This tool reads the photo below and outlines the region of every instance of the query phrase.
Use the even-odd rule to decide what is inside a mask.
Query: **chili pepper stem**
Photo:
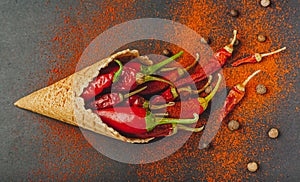
[[[234,30],[233,32],[233,36],[234,35],[232,40],[230,44],[230,45],[234,45],[234,44],[236,40],[237,34],[237,30]]]
[[[120,67],[118,71],[114,74],[113,81],[114,82],[118,81],[123,69],[123,65],[122,64],[119,60],[115,60],[115,61],[119,66]]]
[[[124,98],[128,98],[146,89],[148,87],[146,86],[143,87],[137,90],[131,92],[124,95]]]
[[[178,89],[179,94],[181,92],[187,91],[186,92],[197,94],[203,92],[211,83],[212,79],[212,75],[209,75],[207,83],[200,89],[198,90],[191,90],[193,89],[189,86],[183,87]]]
[[[261,54],[261,57],[264,57],[278,53],[286,49],[286,47],[283,47],[283,48],[267,53]]]
[[[172,71],[178,69],[177,67],[169,67],[167,68],[162,68],[161,67],[160,72]]]
[[[220,73],[218,73],[218,79],[217,83],[215,87],[209,95],[204,98],[200,97],[199,96],[198,101],[203,110],[207,110],[206,109],[210,100],[213,98],[217,91],[220,85],[222,78]]]
[[[256,71],[249,76],[249,77],[241,84],[244,88],[250,80],[256,75],[260,72],[262,71],[260,70],[258,70]]]
[[[155,116],[166,116],[170,115],[166,112],[167,113],[154,113]],[[162,119],[163,119],[163,118],[162,117]]]
[[[196,53],[196,58],[193,63],[185,68],[188,72],[192,67],[194,67],[199,60],[200,58],[199,53]]]
[[[209,75],[207,83],[200,89],[195,92],[200,93],[204,91],[211,83],[212,79],[212,75]]]
[[[180,51],[180,52],[165,60],[161,62],[151,66],[147,66],[147,67],[142,66],[141,73],[142,73],[146,75],[150,75],[154,73],[162,67],[178,58],[179,57],[183,54],[183,51]]]
[[[159,109],[165,108],[170,106],[174,106],[175,104],[175,102],[170,102],[165,104],[159,105],[151,105],[151,107],[150,108],[154,110]]]
[[[201,128],[196,128],[186,127],[188,126],[178,124],[177,127],[178,129],[194,132],[199,132],[203,130],[204,128],[204,126],[199,127]]]
[[[159,121],[155,122],[155,125],[170,124],[192,124],[197,122],[199,118],[198,114],[196,113],[193,114],[194,118],[190,119],[177,119],[167,118],[163,118]]]
[[[237,30],[234,30],[233,33],[233,37],[231,42],[229,43],[231,44],[226,45],[224,48],[227,52],[232,53],[233,51],[233,46],[236,40],[237,32]]]
[[[162,78],[157,77],[153,76],[147,75],[146,76],[142,74],[137,74],[137,84],[140,84],[151,81],[157,81],[166,83],[172,86],[173,87],[175,87],[173,83],[169,81]]]
[[[218,73],[218,79],[217,83],[215,87],[209,95],[205,97],[205,100],[208,102],[213,98],[217,91],[220,85],[222,78],[220,73]]]

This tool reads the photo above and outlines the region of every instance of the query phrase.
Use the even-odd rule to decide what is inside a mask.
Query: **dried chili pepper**
[[[191,84],[191,81],[195,82],[193,83],[199,82],[203,80],[209,75],[215,72],[226,63],[226,62],[232,55],[233,49],[234,51],[233,46],[236,40],[237,31],[235,29],[233,32],[234,36],[231,41],[230,44],[227,45],[222,48],[215,53],[209,62],[209,64],[203,66],[203,69],[201,69],[194,73],[189,76],[191,77],[184,78],[177,81],[175,85],[178,86],[184,85],[187,84]]]
[[[286,49],[286,47],[284,47],[282,48],[269,53],[259,54],[261,53],[256,53],[253,55],[239,60],[233,63],[232,62],[232,66],[237,66],[241,64],[248,63],[256,63],[261,61],[263,57],[264,57],[278,53]]]
[[[147,86],[144,87],[140,89],[136,90],[124,95],[120,93],[110,93],[102,95],[95,100],[91,102],[88,104],[88,108],[95,109],[102,109],[112,107],[124,101],[124,99],[128,98],[138,93],[147,88]]]
[[[115,83],[114,88],[117,91],[125,91],[136,88],[138,85],[147,82],[152,81],[156,81],[163,82],[168,84],[173,85],[172,83],[164,79],[158,77],[150,76],[150,75],[154,73],[162,67],[181,56],[183,53],[183,51],[180,51],[180,52],[173,56],[161,62],[151,66],[145,66],[140,64],[136,62],[131,62],[125,65],[119,77],[120,77],[119,81]]]
[[[186,109],[190,108],[190,106],[195,105],[200,105],[199,110],[197,114],[202,114],[207,108],[209,103],[212,99],[216,93],[219,88],[220,84],[222,79],[221,74],[218,74],[218,80],[214,89],[213,89],[211,93],[204,98],[202,97],[194,98],[188,99],[190,100],[182,101],[180,102],[181,106],[181,108]],[[183,110],[182,112],[184,113],[184,117],[190,117],[191,115],[191,113]],[[168,108],[171,109],[172,111],[172,108]]]
[[[242,83],[235,85],[229,92],[227,96],[221,112],[222,113],[219,117],[219,121],[221,121],[227,116],[229,112],[231,112],[236,105],[241,101],[245,94],[245,87],[248,82],[257,74],[262,70],[258,70],[252,74]]]
[[[149,66],[145,66],[139,63],[135,62],[129,62],[124,68],[120,61],[116,60],[114,61],[119,65],[119,69],[113,68],[111,72],[106,74],[100,75],[95,79],[89,83],[88,87],[86,87],[81,95],[86,101],[91,99],[96,96],[100,93],[106,88],[112,85],[112,83],[115,83],[115,87],[116,91],[126,91],[130,90],[130,86],[133,89],[139,84],[150,81],[155,80],[171,84],[171,83],[163,79],[151,76],[149,76],[158,70],[175,59],[179,57],[183,54],[183,50],[177,54],[157,64]]]
[[[149,138],[156,137],[154,138],[161,137],[170,136],[176,134],[178,130],[178,129],[188,131],[195,132],[199,132],[203,130],[204,128],[204,126],[198,128],[194,128],[188,127],[184,125],[178,124],[162,124],[164,125],[159,125],[155,127],[152,131],[142,134],[136,134],[133,136],[140,138]]]
[[[171,102],[177,99],[179,95],[179,93],[184,92],[188,92],[189,94],[193,93],[196,94],[200,93],[210,84],[212,77],[210,74],[208,81],[204,86],[204,87],[198,90],[192,90],[190,86],[184,87],[177,89],[174,87],[170,87],[166,90],[159,96],[154,98],[151,102],[151,104],[156,104],[168,102]]]
[[[173,82],[177,80],[185,74],[193,67],[194,67],[199,60],[199,55],[197,52],[196,57],[196,58],[193,63],[185,68],[174,67],[168,68],[164,68],[160,69],[160,73],[163,78]],[[153,81],[146,84],[147,85],[149,89],[145,90],[140,93],[142,95],[148,95],[160,92],[163,90],[167,89],[168,86],[169,88],[169,84],[160,83],[156,81]]]
[[[115,61],[119,66],[119,68],[113,68],[110,73],[102,74],[98,76],[92,81],[89,84],[84,90],[80,97],[82,97],[87,101],[93,98],[100,93],[106,88],[110,87],[113,82],[118,80],[118,78],[121,73],[123,69],[123,66],[120,61],[116,60]]]
[[[169,87],[168,89],[163,92],[160,96],[156,97],[152,100],[152,103],[156,103],[155,104],[159,103],[170,102],[175,100],[179,95],[179,94],[176,89],[175,87]]]
[[[153,130],[157,126],[167,124],[192,124],[198,121],[199,117],[195,112],[194,118],[190,119],[184,119],[164,118],[156,119],[153,114],[146,109],[138,107],[116,107],[114,108],[108,108],[100,110],[95,110],[95,113],[108,125],[118,131],[125,134],[132,135],[142,135]]]

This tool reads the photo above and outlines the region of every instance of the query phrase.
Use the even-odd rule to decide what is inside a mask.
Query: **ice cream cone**
[[[139,54],[137,50],[130,50],[128,49],[117,53],[90,66],[67,77],[47,87],[43,88],[24,97],[13,104],[18,107],[59,120],[66,123],[84,128],[103,135],[119,140],[132,143],[145,143],[153,138],[144,139],[127,138],[112,128],[107,126],[98,116],[89,109],[85,109],[84,104],[84,99],[79,96],[82,94],[84,88],[88,86],[89,82],[93,80],[99,73],[100,69],[107,67],[110,62],[121,57],[138,57]]]

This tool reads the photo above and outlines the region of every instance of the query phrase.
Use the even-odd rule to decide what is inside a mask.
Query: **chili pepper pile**
[[[190,127],[185,125],[197,123],[199,117],[207,108],[211,100],[218,91],[222,78],[220,74],[214,88],[209,94],[204,97],[199,95],[209,86],[212,80],[212,76],[206,74],[213,74],[226,64],[227,60],[232,56],[234,43],[237,39],[237,31],[233,30],[234,35],[230,43],[219,50],[215,53],[207,64],[203,66],[203,69],[197,70],[188,77],[187,72],[201,60],[198,53],[192,64],[186,67],[185,69],[176,67],[164,67],[179,58],[183,54],[183,50],[159,63],[152,65],[145,65],[141,62],[132,61],[130,62],[123,62],[117,59],[107,67],[100,71],[99,75],[85,88],[81,96],[85,101],[87,109],[91,109],[109,126],[126,136],[131,137],[144,138],[169,136],[176,133],[178,129],[186,130],[196,132],[202,131],[204,127],[196,128]],[[222,109],[222,114],[217,118],[221,121],[225,118],[242,99],[245,94],[245,87],[249,80],[261,71],[259,70],[248,77],[244,82],[233,87],[229,92]],[[172,107],[179,103],[182,105],[198,105],[200,110],[193,112],[186,111],[183,118],[169,117],[169,110],[171,114]],[[231,65],[236,66],[242,64],[260,62],[262,58],[279,52],[285,50],[285,47],[269,53],[261,54],[256,53],[252,56],[238,60]],[[193,90],[188,84],[206,81],[205,85],[197,90]],[[163,75],[159,77],[155,75],[158,71]],[[195,93],[199,97],[193,98],[191,93]],[[185,94],[185,98],[180,98],[180,94]],[[153,99],[149,100],[153,95],[159,95]],[[131,92],[125,94],[126,90]]]

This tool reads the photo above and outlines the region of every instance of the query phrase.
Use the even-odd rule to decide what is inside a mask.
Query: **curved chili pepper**
[[[98,76],[92,81],[89,84],[83,91],[83,93],[81,94],[81,98],[82,97],[87,101],[93,98],[100,93],[106,88],[110,87],[113,82],[117,80],[122,71],[123,67],[120,61],[116,60],[115,61],[119,66],[119,68],[113,68],[110,73],[104,74],[102,74]]]
[[[135,137],[146,139],[144,138],[149,138],[156,137],[154,138],[160,137],[164,137],[173,135],[177,133],[178,129],[188,131],[195,132],[199,132],[203,130],[204,128],[204,126],[198,128],[194,128],[188,127],[184,125],[178,124],[166,124],[162,125],[159,125],[155,127],[152,131],[142,134],[136,134]]]
[[[208,79],[208,81],[204,86],[204,87],[198,90],[192,90],[190,86],[184,87],[177,89],[174,87],[169,87],[159,96],[154,98],[151,102],[151,104],[156,104],[168,102],[171,102],[177,99],[179,95],[179,93],[183,92],[187,92],[191,94],[192,93],[196,94],[201,93],[211,82],[212,78],[211,74]]]
[[[119,103],[123,102],[123,100],[132,96],[138,93],[147,88],[147,86],[146,86],[142,88],[129,93],[124,95],[120,93],[111,93],[105,94],[99,97],[95,100],[91,102],[88,104],[88,108],[95,109],[102,109],[112,107],[115,105],[119,104]]]
[[[103,89],[109,87],[114,82],[116,82],[115,87],[116,91],[126,91],[136,88],[137,84],[139,84],[150,81],[154,80],[171,84],[170,82],[160,78],[149,76],[158,70],[162,67],[181,56],[183,54],[183,50],[175,55],[161,62],[154,65],[149,66],[145,66],[141,64],[136,62],[132,62],[128,63],[124,68],[120,61],[116,60],[114,61],[119,65],[119,69],[114,68],[112,72],[103,75],[99,75],[96,79],[89,83],[88,87],[86,87],[81,95],[86,101],[94,97],[103,91]]]
[[[232,66],[237,66],[241,64],[248,63],[256,63],[261,61],[263,57],[264,57],[278,53],[286,49],[286,47],[284,47],[282,48],[269,53],[259,54],[261,53],[255,53],[255,54],[245,58],[239,60],[233,63],[232,62]]]
[[[215,87],[214,88],[211,92],[210,94],[203,98],[204,97],[192,98],[188,100],[180,102],[181,108],[183,110],[180,112],[185,114],[184,115],[183,117],[189,117],[191,116],[191,112],[189,112],[190,107],[194,105],[199,105],[199,109],[197,113],[198,114],[200,115],[201,114],[207,109],[209,103],[215,95],[218,90],[220,86],[221,81],[222,79],[221,74],[218,74],[218,80]],[[167,109],[168,113],[174,113],[172,107],[168,107]]]
[[[165,104],[159,105],[152,104],[150,105],[148,100],[147,100],[143,97],[138,95],[134,95],[132,96],[131,96],[121,105],[124,106],[139,107],[147,109],[150,108],[152,110],[160,109],[165,108],[171,106],[172,106],[176,103],[173,102],[170,102]]]
[[[156,103],[154,104],[169,102],[174,101],[179,95],[175,87],[169,87],[168,89],[163,92],[160,96],[154,98],[151,102],[152,103]]]
[[[235,29],[233,32],[234,36],[230,44],[229,44],[225,46],[221,49],[216,52],[213,56],[209,62],[209,64],[203,66],[203,69],[200,69],[196,72],[190,75],[190,77],[184,78],[179,80],[174,84],[178,87],[187,84],[191,84],[191,81],[195,82],[199,82],[203,80],[209,75],[219,70],[226,62],[232,55],[233,50],[233,45],[236,40],[237,31]]]
[[[163,82],[168,84],[173,85],[172,83],[164,79],[158,77],[150,76],[152,74],[158,70],[162,67],[181,56],[183,53],[183,51],[180,51],[180,52],[173,56],[161,62],[151,66],[145,66],[140,64],[136,62],[131,62],[125,65],[120,76],[120,80],[114,85],[114,89],[118,90],[116,91],[121,91],[133,89],[137,87],[140,84],[151,81],[156,81]]]
[[[190,119],[182,119],[166,118],[162,118],[159,120],[152,114],[144,108],[134,107],[117,107],[113,108],[108,108],[100,110],[93,111],[109,126],[122,133],[132,135],[139,135],[144,134],[153,130],[157,126],[167,124],[192,124],[197,122],[199,118],[198,114],[194,114],[194,118]]]
[[[166,68],[162,68],[159,70],[161,74],[160,75],[164,78],[172,82],[176,81],[177,80],[185,74],[193,67],[197,64],[200,58],[199,54],[197,52],[196,57],[196,58],[192,64],[184,68],[174,67]],[[168,88],[169,86],[169,84],[160,83],[156,81],[152,81],[145,84],[150,89],[147,89],[141,92],[140,95],[148,95],[158,93]]]
[[[227,96],[224,104],[221,111],[223,111],[220,113],[222,113],[219,117],[219,121],[221,121],[227,116],[229,112],[231,112],[236,105],[241,101],[245,94],[245,87],[248,82],[257,74],[262,70],[257,70],[252,74],[242,83],[240,83],[234,86],[229,92]]]

